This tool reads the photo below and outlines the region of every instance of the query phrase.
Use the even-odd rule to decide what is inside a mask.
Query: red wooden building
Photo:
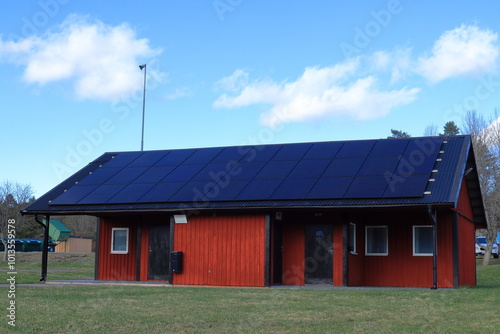
[[[128,281],[165,280],[173,284],[264,287],[274,285],[331,284],[341,286],[456,287],[476,284],[474,230],[485,226],[485,216],[470,136],[456,136],[251,146],[155,151],[106,153],[24,209],[22,213],[42,216],[59,215],[95,215],[98,219],[98,246],[96,260],[96,279]]]

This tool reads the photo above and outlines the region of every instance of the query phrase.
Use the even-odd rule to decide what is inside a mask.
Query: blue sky
[[[392,127],[420,137],[429,125],[436,125],[439,132],[450,119],[460,125],[465,110],[474,109],[487,118],[500,106],[499,45],[500,22],[498,16],[500,5],[492,1],[309,1],[220,0],[198,1],[110,1],[41,0],[37,1],[12,1],[0,15],[0,89],[2,97],[2,114],[0,179],[32,184],[37,198],[104,152],[140,150],[143,74],[137,65],[147,63],[147,82],[144,150],[298,142],[383,138],[388,136]]]

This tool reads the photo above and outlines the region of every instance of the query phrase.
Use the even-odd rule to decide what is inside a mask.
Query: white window
[[[388,226],[366,226],[366,242],[365,255],[374,255],[383,256],[388,255]]]
[[[357,254],[356,251],[356,224],[352,223],[350,223],[349,228],[349,250],[351,254]]]
[[[111,249],[111,253],[114,254],[128,254],[129,228],[112,228]]]
[[[413,256],[433,256],[433,226],[413,226]]]

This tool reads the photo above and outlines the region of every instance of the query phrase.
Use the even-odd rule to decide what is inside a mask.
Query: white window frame
[[[433,252],[432,251],[429,253],[417,253],[416,250],[416,229],[419,228],[431,228],[432,230],[433,226],[431,225],[414,225],[413,228],[413,238],[412,236],[413,242],[413,256],[433,256]]]
[[[379,226],[365,226],[365,255],[368,256],[388,256],[389,251],[388,246],[388,226],[386,225],[381,225]],[[385,229],[385,246],[386,252],[380,253],[369,253],[368,250],[368,246],[369,234],[368,230],[370,229],[374,229],[377,228],[381,228]]]
[[[350,223],[349,228],[349,241],[348,243],[350,247],[351,245],[351,237],[353,242],[352,245],[352,250],[350,250],[350,253],[354,255],[357,255],[356,238],[356,224],[354,223]]]
[[[111,254],[128,254],[129,242],[129,228],[123,228],[119,227],[121,228],[112,228],[111,239]],[[125,250],[115,250],[114,248],[114,244],[115,232],[117,231],[126,231],[126,239]]]

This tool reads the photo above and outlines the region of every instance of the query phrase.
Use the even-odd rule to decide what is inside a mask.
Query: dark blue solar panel
[[[164,182],[173,182],[188,181],[198,173],[204,166],[205,165],[179,165],[169,174],[161,181]]]
[[[363,164],[357,175],[365,176],[378,175],[387,175],[391,176],[396,168],[399,161],[399,157],[385,156],[387,157],[368,157]]]
[[[108,168],[117,167],[124,167],[126,166],[140,156],[143,152],[121,152],[123,153],[118,153],[111,159],[107,162],[105,163],[104,167]]]
[[[255,179],[250,181],[248,185],[244,188],[236,198],[236,200],[264,200],[268,199],[275,191],[282,181],[282,179],[267,179],[255,180]]]
[[[109,200],[114,196],[126,186],[122,184],[120,185],[114,184],[116,185],[102,185],[96,188],[95,190],[78,202],[78,204],[96,204],[105,203]]]
[[[175,202],[199,202],[204,201],[204,197],[205,193],[210,191],[215,184],[214,182],[210,181],[199,181],[195,182],[186,182],[183,187],[180,188],[168,201]]]
[[[120,168],[98,168],[79,182],[79,185],[99,185],[105,182],[121,170]]]
[[[323,143],[314,143],[304,157],[304,159],[330,159],[334,158],[342,146],[344,144],[340,142],[327,142]]]
[[[430,175],[430,174],[436,162],[437,153],[432,155],[424,155],[423,152],[417,151],[413,151],[408,155],[403,155],[395,171],[396,174],[401,175],[407,176],[415,174],[425,174]]]
[[[192,155],[183,162],[185,164],[204,164],[208,163],[218,155],[222,150],[222,148],[206,148],[204,149],[199,149],[195,151]]]
[[[248,180],[222,180],[218,183],[205,194],[204,200],[209,201],[227,201],[234,200],[236,197],[244,188],[249,182]]]
[[[168,202],[169,198],[177,192],[186,182],[171,182],[169,183],[158,183],[139,199],[137,202],[145,203]]]
[[[344,198],[371,198],[382,197],[388,185],[388,179],[384,176],[358,176],[354,178],[354,179],[348,189],[344,195]]]
[[[166,166],[154,166],[150,168],[141,175],[136,179],[132,182],[134,183],[154,183],[159,182],[167,176],[170,172],[174,170],[177,166],[168,165]]]
[[[255,177],[260,170],[265,166],[266,162],[249,162],[247,163],[241,162],[233,166],[233,168],[229,171],[229,175],[232,180],[249,180]]]
[[[269,161],[265,166],[256,176],[255,178],[258,179],[285,178],[295,166],[297,163],[297,161]]]
[[[128,165],[127,167],[142,167],[144,166],[149,167],[153,165],[161,159],[166,155],[166,151],[148,151],[150,152],[145,152],[140,156]]]
[[[439,151],[441,146],[444,139],[443,137],[434,137],[432,138],[416,138],[410,141],[404,153],[405,156],[415,155],[413,154],[428,156],[435,156]]]
[[[334,159],[324,172],[322,176],[325,177],[333,177],[352,176],[356,175],[358,171],[361,167],[365,160],[365,158],[352,158],[348,159]]]
[[[217,181],[225,177],[228,171],[228,166],[229,168],[233,167],[224,163],[212,164],[212,163],[207,165],[197,174],[190,180],[195,181]]]
[[[311,148],[312,144],[291,144],[287,145],[283,145],[279,151],[273,156],[271,160],[299,160],[305,155],[307,151]]]
[[[124,168],[119,172],[117,173],[112,177],[103,184],[126,184],[130,183],[143,173],[149,168],[146,167],[126,167],[128,168]]]
[[[178,165],[182,163],[196,151],[195,149],[186,149],[184,150],[173,150],[168,152],[168,154],[154,164],[155,166],[172,165]]]
[[[344,144],[339,151],[335,158],[343,158],[362,157],[366,157],[370,152],[374,145],[374,141],[347,141],[349,142],[344,142]]]
[[[301,160],[294,168],[289,175],[290,178],[306,178],[317,177],[321,176],[329,164],[331,160]]]
[[[402,155],[406,148],[410,140],[404,139],[395,139],[393,140],[381,140],[377,141],[369,155],[372,156],[398,156]]]
[[[289,178],[284,180],[272,195],[269,199],[301,199],[305,198],[318,179],[314,178]]]
[[[153,187],[156,184],[151,183],[147,184],[131,184],[127,186],[108,201],[107,203],[134,203]]]
[[[390,180],[388,186],[385,191],[383,197],[387,198],[390,197],[422,197],[428,183],[429,177],[428,175],[413,175],[405,177],[398,175],[394,175]]]
[[[227,147],[222,150],[211,162],[212,163],[226,163],[234,161],[237,162],[241,160],[248,152],[249,147],[247,146],[243,146],[245,147]]]
[[[246,151],[246,153],[241,161],[241,162],[245,162],[268,161],[272,158],[281,147],[281,145],[267,145],[265,146],[259,146],[243,148],[243,151]]]
[[[320,178],[317,182],[306,197],[308,199],[337,198],[343,198],[346,191],[353,180],[353,177],[336,177],[332,178]]]
[[[86,186],[82,185],[77,185],[70,188],[65,192],[52,201],[50,204],[59,205],[70,204],[74,204],[76,203],[93,191],[97,188],[97,185]]]

